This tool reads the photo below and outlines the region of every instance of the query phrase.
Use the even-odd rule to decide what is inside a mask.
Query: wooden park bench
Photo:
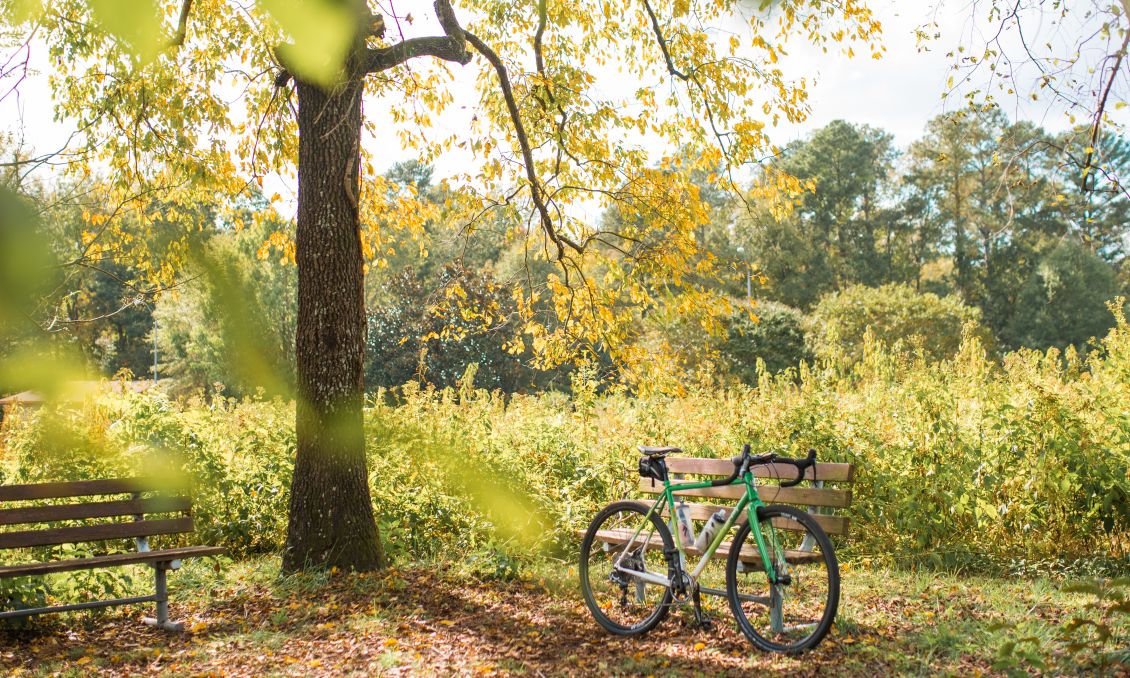
[[[771,483],[756,486],[761,500],[767,504],[791,504],[805,507],[830,537],[848,535],[849,517],[831,513],[831,509],[847,509],[851,503],[851,490],[843,487],[827,487],[824,483],[851,484],[855,468],[850,463],[817,463],[815,467],[807,469],[805,477],[810,484],[784,488]],[[728,459],[665,457],[671,479],[693,477],[708,480],[711,476],[728,477],[734,472],[734,464]],[[680,491],[676,495],[713,500],[729,500],[733,504],[744,495],[745,489],[741,484]],[[751,470],[755,478],[774,479],[794,479],[797,471],[791,465],[755,465]],[[707,520],[721,507],[731,512],[733,506],[722,506],[716,503],[689,503],[685,504],[692,520]],[[639,487],[644,493],[657,494],[663,491],[662,481],[641,477]],[[745,563],[758,564],[761,560],[755,549],[746,545],[739,557]],[[728,558],[732,542],[727,539],[715,552],[713,559]],[[793,562],[803,562],[807,555],[803,553],[790,553],[787,559]],[[747,515],[741,515],[730,535],[747,521]],[[692,547],[687,549],[688,555],[698,555],[697,550]],[[665,509],[663,518],[670,519]],[[779,526],[787,529],[786,523]]]
[[[211,546],[194,546],[159,549],[150,549],[149,537],[193,532],[190,496],[169,492],[158,480],[133,478],[0,486],[0,526],[46,525],[38,529],[20,529],[0,532],[0,550],[8,550],[133,538],[137,551],[0,566],[0,579],[94,569],[141,563],[151,564],[155,572],[155,593],[151,595],[0,612],[0,619],[26,617],[38,614],[151,602],[156,603],[156,618],[146,618],[145,623],[169,630],[181,630],[184,626],[168,621],[167,571],[178,569],[184,558],[221,554],[225,549]],[[73,502],[44,504],[41,500],[78,500]]]

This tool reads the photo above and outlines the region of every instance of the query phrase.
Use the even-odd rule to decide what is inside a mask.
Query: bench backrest
[[[193,532],[190,497],[186,494],[173,494],[166,483],[153,479],[126,478],[0,486],[0,526],[25,525],[63,521],[92,521],[85,525],[0,531],[0,550],[126,538],[140,538],[165,534]],[[66,503],[10,506],[16,503],[73,498],[78,501]],[[153,515],[166,515],[172,517],[156,518],[145,517]],[[114,495],[130,495],[111,499]],[[93,519],[112,519],[107,521]]]
[[[845,486],[853,481],[854,465],[843,463],[820,463],[806,471],[805,479],[820,486],[803,485],[783,489],[775,484],[755,485],[761,500],[768,504],[780,503],[806,506],[828,534],[847,535],[849,527],[849,520],[846,516],[832,515],[826,509],[850,507],[851,489],[844,487],[825,487],[826,482]],[[702,458],[668,457],[666,462],[673,481],[677,475],[689,480],[696,476],[706,480],[710,477],[728,477],[733,473],[734,465],[728,460]],[[741,485],[678,491],[676,495],[727,500],[736,500],[744,496],[745,488]],[[757,479],[780,479],[790,480],[796,477],[796,468],[790,465],[774,464],[753,467],[752,472]],[[711,504],[687,503],[691,519],[706,520],[719,508],[730,508]],[[640,490],[647,493],[656,494],[663,492],[663,482],[648,478],[640,478]]]

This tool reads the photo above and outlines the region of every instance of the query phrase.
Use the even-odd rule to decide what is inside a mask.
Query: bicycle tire
[[[627,636],[645,634],[665,619],[669,613],[673,594],[669,587],[665,587],[654,608],[641,622],[634,624],[622,624],[611,618],[597,601],[590,575],[590,562],[593,558],[593,548],[601,528],[610,517],[618,513],[638,513],[639,519],[635,525],[641,525],[650,508],[641,502],[629,501],[614,502],[602,509],[592,521],[582,541],[579,568],[582,591],[586,605],[594,618],[603,628],[613,634]],[[650,549],[653,554],[674,550],[674,544],[670,531],[656,513],[652,513],[650,521],[661,541],[662,549]],[[626,599],[627,593],[625,585],[612,582],[622,589],[621,596]],[[637,582],[636,586],[661,588],[656,584],[642,584]]]
[[[810,563],[824,563],[827,579],[824,607],[818,621],[795,625],[797,629],[812,625],[812,633],[792,642],[779,642],[769,638],[751,622],[739,596],[738,569],[742,550],[748,539],[752,548],[756,551],[756,539],[750,539],[752,532],[749,524],[744,524],[733,540],[726,566],[727,595],[732,612],[743,634],[758,648],[766,651],[797,654],[810,650],[818,645],[833,625],[838,608],[840,592],[840,583],[838,563],[830,540],[818,523],[807,513],[792,506],[772,505],[763,509],[758,520],[759,526],[768,522],[769,529],[779,533],[786,532],[773,527],[773,518],[798,521],[813,538],[819,547],[819,554],[810,556]],[[776,590],[764,577],[769,600],[775,595],[781,601],[788,586],[797,586],[797,581],[787,585],[777,585]],[[768,610],[773,609],[771,604],[752,600],[757,597],[746,594],[746,602],[754,602],[750,609],[762,609],[757,605],[762,605]],[[785,560],[786,547],[779,546],[776,555],[770,554],[774,561]],[[782,602],[777,602],[777,615],[783,615]],[[789,630],[779,618],[777,624],[784,630]],[[747,572],[765,575],[747,567]],[[788,568],[796,568],[799,581],[799,568],[791,564]],[[808,620],[812,615],[804,615],[803,619]]]

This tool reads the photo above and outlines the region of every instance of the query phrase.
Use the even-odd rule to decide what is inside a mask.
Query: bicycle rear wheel
[[[656,514],[652,514],[650,521],[645,521],[649,508],[640,502],[620,501],[609,505],[594,518],[582,542],[579,570],[584,600],[595,620],[608,631],[620,635],[636,635],[649,631],[664,619],[669,612],[672,595],[668,587],[633,576],[633,572],[644,573],[668,579],[670,575],[664,551],[674,549],[673,540],[669,530]]]
[[[741,630],[754,645],[766,651],[798,653],[814,648],[828,632],[834,620],[839,600],[839,575],[838,564],[830,541],[821,527],[809,514],[794,507],[774,505],[764,508],[757,524],[778,577],[778,583],[771,583],[759,553],[756,540],[749,524],[744,525],[735,537],[727,563],[727,591],[731,609]]]

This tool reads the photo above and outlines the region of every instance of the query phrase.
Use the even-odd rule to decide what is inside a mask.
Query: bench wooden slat
[[[171,489],[172,484],[149,478],[124,478],[120,479],[107,479],[13,485],[0,486],[0,501],[14,501],[79,497],[83,496],[120,494]]]
[[[809,513],[828,534],[841,535],[848,534],[850,521],[849,517],[814,513]],[[707,521],[718,509],[724,509],[728,513],[733,510],[733,506],[691,503],[685,503],[690,519]],[[778,528],[799,531],[803,528],[792,521],[779,520],[774,522]],[[741,515],[735,525],[740,526],[746,522],[746,515]],[[645,500],[642,502],[650,507],[656,500]]]
[[[114,554],[85,558],[4,566],[0,567],[0,579],[21,576],[39,575],[147,562],[163,562],[201,556],[218,555],[225,551],[223,547],[194,546],[139,552]]]
[[[599,541],[612,544],[623,544],[629,540],[636,531],[632,529],[623,528],[598,531],[596,537]],[[803,551],[789,550],[786,554],[786,562],[793,563],[820,562],[823,558],[821,554]],[[760,555],[755,547],[745,545],[738,558],[743,562],[760,566],[761,560]],[[720,544],[714,555],[715,559],[728,558],[733,543],[728,541]],[[663,548],[662,540],[657,533],[646,536],[648,545],[659,549]],[[685,549],[688,555],[702,555],[699,551],[692,546]],[[641,533],[637,538],[637,543],[643,543],[645,535]]]
[[[851,491],[846,489],[795,487],[783,488],[773,485],[760,485],[755,486],[762,501],[768,504],[780,503],[839,508],[847,508],[851,502]],[[713,498],[738,499],[744,496],[745,490],[744,485],[732,485],[727,486],[677,491],[675,495]],[[641,477],[639,486],[641,491],[653,494],[661,493],[664,485],[659,481]]]
[[[0,509],[0,525],[10,525],[81,519],[178,512],[185,512],[191,509],[191,498],[181,496],[136,499],[93,502],[44,506],[29,506],[6,509]]]
[[[734,467],[731,461],[723,459],[676,457],[667,457],[666,461],[669,471],[675,473],[728,476],[733,473]],[[805,478],[809,480],[818,480],[832,482],[852,482],[854,474],[854,465],[846,463],[817,463],[815,469],[806,469]],[[751,471],[756,478],[782,478],[788,480],[796,478],[796,467],[786,464],[755,465]]]
[[[124,538],[142,537],[165,534],[183,533],[193,531],[193,522],[191,516],[171,519],[149,520],[97,524],[74,527],[19,531],[0,533],[0,549],[8,549]]]

